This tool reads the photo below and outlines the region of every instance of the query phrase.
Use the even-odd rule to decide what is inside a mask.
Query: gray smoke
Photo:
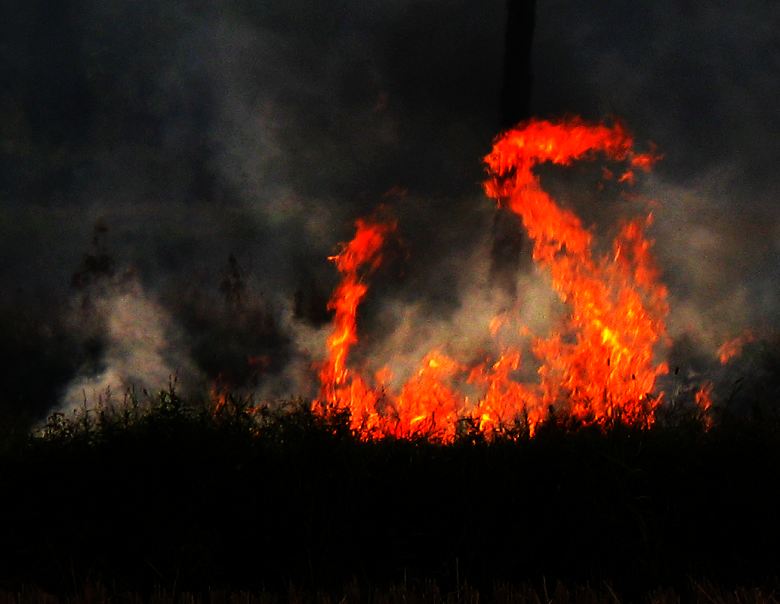
[[[16,359],[20,341],[30,346],[29,363],[53,377],[31,402],[23,387],[9,399],[43,413],[57,400],[71,402],[112,382],[166,383],[170,373],[191,375],[194,382],[220,379],[271,397],[312,393],[310,379],[326,332],[324,304],[337,276],[325,257],[352,234],[352,221],[383,202],[392,206],[399,221],[399,251],[376,277],[360,318],[367,345],[355,354],[379,365],[394,355],[413,360],[425,340],[444,340],[454,353],[483,342],[486,317],[509,303],[486,281],[493,209],[480,192],[481,160],[498,128],[505,2],[342,2],[319,5],[297,1],[194,3],[181,1],[67,0],[60,2],[5,3],[0,10],[0,50],[6,85],[0,93],[0,249],[5,286],[0,293],[3,312],[4,357]],[[777,326],[780,228],[776,209],[778,141],[778,9],[770,3],[602,3],[538,1],[532,113],[548,118],[574,112],[592,120],[619,115],[641,142],[653,140],[666,158],[636,192],[655,201],[657,252],[672,299],[671,327],[674,361],[702,374],[720,343],[749,326],[762,331]],[[130,292],[108,292],[96,306],[96,332],[86,336],[67,310],[82,293],[72,286],[97,221],[108,226],[104,247],[117,266],[133,266],[136,277]],[[607,233],[619,215],[637,208],[616,196],[599,197],[576,176],[559,174],[548,185]],[[527,260],[518,276],[520,313],[541,331],[561,310]],[[8,361],[6,381],[27,380],[19,362]],[[20,307],[29,315],[30,331],[17,320]]]
[[[82,334],[91,332],[104,338],[104,348],[96,366],[89,364],[82,367],[77,375],[66,387],[59,410],[67,412],[83,407],[91,407],[98,401],[106,403],[123,399],[125,394],[131,394],[141,401],[175,385],[179,390],[190,391],[200,382],[198,372],[187,355],[185,343],[164,308],[147,294],[138,282],[132,279],[103,288],[92,297],[88,311],[83,307],[74,309],[74,329],[78,329]]]

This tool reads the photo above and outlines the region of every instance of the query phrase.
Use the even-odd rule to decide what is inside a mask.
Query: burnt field
[[[364,593],[381,587],[439,594],[496,594],[496,585],[555,586],[593,585],[632,600],[661,588],[684,594],[694,580],[728,590],[737,586],[774,586],[780,555],[779,485],[780,418],[755,409],[750,418],[723,416],[707,431],[695,412],[665,410],[650,430],[622,426],[576,428],[554,412],[532,438],[521,423],[489,441],[465,423],[454,443],[444,445],[426,439],[362,441],[349,429],[347,418],[320,418],[298,403],[273,412],[232,401],[215,414],[212,409],[187,404],[170,391],[145,401],[52,418],[36,436],[5,433],[0,461],[3,515],[0,587],[13,593],[29,585],[60,596],[81,593],[85,585],[101,585],[104,593],[242,590],[290,596],[292,585],[302,594]]]

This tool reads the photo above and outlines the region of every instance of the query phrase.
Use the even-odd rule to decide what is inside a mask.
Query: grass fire
[[[780,293],[779,146],[778,10],[768,2],[626,3],[545,0],[303,1],[60,0],[0,4],[0,515],[0,603],[205,602],[473,603],[776,602],[780,599]]]
[[[533,260],[549,274],[552,288],[571,309],[561,329],[551,334],[533,336],[533,353],[539,363],[537,384],[524,384],[511,379],[521,362],[521,350],[511,346],[500,346],[500,331],[512,328],[526,334],[529,327],[514,322],[513,317],[496,315],[488,326],[496,340],[496,354],[470,366],[434,348],[423,356],[411,379],[393,393],[384,381],[392,374],[392,367],[381,367],[372,383],[347,366],[348,352],[358,341],[356,318],[358,307],[368,289],[364,276],[380,265],[382,241],[394,230],[394,223],[358,220],[355,237],[332,259],[343,278],[328,304],[335,311],[333,331],[327,342],[328,357],[320,374],[322,384],[320,398],[325,413],[347,411],[353,428],[365,436],[390,435],[397,437],[423,435],[451,442],[461,421],[473,422],[487,435],[523,419],[532,434],[537,424],[548,417],[549,409],[559,407],[581,424],[621,421],[631,425],[651,426],[662,395],[654,391],[657,376],[667,373],[666,363],[654,361],[656,348],[666,339],[667,292],[659,277],[644,230],[652,221],[652,215],[627,221],[616,236],[610,254],[598,256],[593,252],[592,234],[574,213],[561,207],[544,191],[532,168],[546,161],[565,166],[598,153],[625,165],[619,182],[633,182],[635,169],[649,170],[656,157],[633,152],[633,140],[621,126],[590,126],[574,118],[559,123],[533,120],[499,136],[486,160],[489,177],[485,184],[486,194],[517,214],[533,243]],[[458,381],[472,388],[471,397],[458,388]]]

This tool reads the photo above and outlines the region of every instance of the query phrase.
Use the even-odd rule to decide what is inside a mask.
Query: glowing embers
[[[323,412],[349,412],[351,427],[367,438],[386,436],[405,437],[422,436],[445,441],[452,440],[462,423],[489,435],[519,421],[532,432],[554,406],[581,424],[617,422],[646,426],[652,424],[660,397],[652,395],[657,377],[667,371],[666,364],[654,362],[654,348],[665,340],[666,292],[650,254],[651,243],[644,235],[644,228],[652,222],[652,216],[626,222],[615,237],[610,254],[598,255],[593,252],[592,235],[573,212],[559,206],[543,188],[533,168],[544,161],[566,166],[599,153],[625,165],[619,182],[634,182],[634,169],[649,170],[655,157],[632,152],[633,141],[621,126],[587,125],[577,119],[557,123],[534,121],[500,135],[486,161],[489,177],[485,184],[486,194],[519,216],[533,244],[533,260],[548,274],[555,293],[570,309],[565,324],[549,336],[531,338],[531,348],[538,366],[538,381],[523,384],[514,377],[522,362],[519,349],[501,345],[496,357],[468,367],[436,350],[427,354],[409,380],[393,393],[382,376],[371,382],[347,366],[348,351],[358,340],[355,321],[358,305],[368,292],[363,277],[380,266],[382,246],[394,223],[358,220],[356,236],[332,259],[343,276],[328,305],[335,313],[332,333],[327,342],[328,356],[320,371],[321,391],[317,409]],[[507,318],[498,315],[488,328],[494,340]]]

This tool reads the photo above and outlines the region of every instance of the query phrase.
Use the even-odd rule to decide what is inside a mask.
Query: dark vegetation
[[[630,600],[659,589],[690,594],[691,585],[746,586],[773,586],[780,566],[780,485],[780,417],[765,411],[760,418],[722,416],[713,429],[705,430],[695,413],[669,410],[650,431],[621,427],[573,429],[561,416],[544,425],[532,439],[520,425],[490,443],[463,425],[459,439],[449,446],[421,440],[362,442],[351,433],[343,418],[321,419],[310,413],[304,403],[291,403],[275,411],[231,399],[216,415],[210,407],[184,404],[173,389],[153,395],[125,397],[125,401],[66,416],[54,414],[36,434],[6,432],[0,442],[0,491],[3,495],[0,587],[14,593],[25,585],[56,594],[78,593],[85,585],[99,585],[107,593],[154,591],[202,593],[217,589],[248,590],[258,593],[288,595],[292,584],[303,593],[345,594],[346,586],[368,595],[380,587],[420,595],[434,588],[441,598],[468,592],[490,599],[500,585],[525,585],[536,595],[562,581],[569,586],[594,585],[593,601],[606,601],[611,591]]]
[[[111,345],[106,306],[111,297],[130,291],[141,282],[134,266],[116,260],[111,249],[109,227],[102,219],[94,224],[90,243],[69,279],[69,289],[62,295],[22,303],[20,287],[17,298],[0,299],[0,383],[3,387],[0,403],[0,425],[24,432],[43,418],[52,407],[52,401],[60,401],[71,382],[80,378],[98,376],[106,367],[106,349]],[[280,371],[288,360],[289,338],[279,326],[278,315],[255,286],[233,253],[211,283],[193,285],[185,291],[159,295],[162,305],[176,316],[188,338],[180,348],[208,383],[224,388],[249,390],[257,387],[262,377]],[[296,320],[319,325],[330,316],[313,282],[295,295]]]
[[[419,584],[401,583],[379,587],[362,586],[356,581],[352,581],[336,592],[306,589],[291,585],[281,593],[264,590],[225,590],[219,589],[197,592],[160,587],[144,592],[113,592],[101,584],[88,583],[79,593],[61,598],[38,588],[28,588],[14,592],[0,591],[0,604],[56,604],[61,601],[70,604],[88,604],[107,602],[169,604],[266,604],[290,603],[357,604],[367,602],[378,604],[477,604],[483,602],[502,604],[618,604],[622,601],[609,584],[572,586],[557,582],[552,585],[543,580],[536,585],[527,584],[517,585],[498,583],[489,591],[476,589],[468,584],[456,585],[449,591],[442,590],[436,582],[426,581]],[[699,604],[776,604],[779,600],[776,591],[758,588],[721,589],[709,583],[692,580],[684,593],[669,589],[657,589],[644,595],[640,601],[656,604],[678,604],[683,601]]]

